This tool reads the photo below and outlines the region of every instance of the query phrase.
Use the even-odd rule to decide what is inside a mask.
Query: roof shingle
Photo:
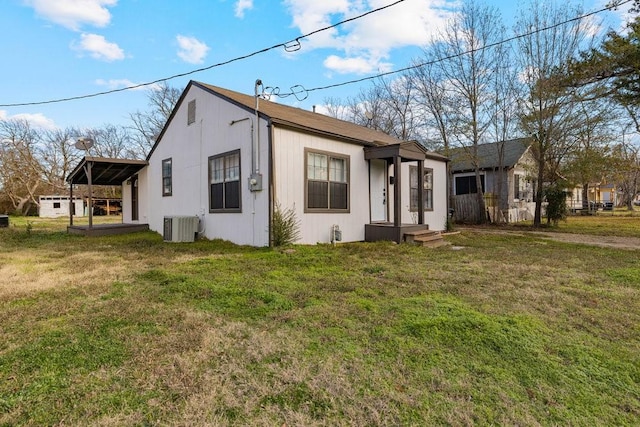
[[[503,167],[509,168],[514,166],[518,162],[530,145],[530,140],[527,138],[519,138],[498,143],[478,144],[477,157],[477,164],[480,169],[493,169],[499,167],[499,159],[498,154],[499,144],[503,144],[504,155],[503,160]],[[457,148],[450,150],[451,168],[453,172],[458,172],[474,170],[476,162],[472,162],[470,147],[464,148]]]
[[[280,104],[266,100],[260,99],[258,109],[261,115],[268,117],[276,124],[310,131],[368,146],[378,146],[399,143],[403,141],[380,131],[368,128],[322,114]],[[223,97],[250,110],[255,111],[255,96],[245,94],[199,82],[193,82],[198,87]]]

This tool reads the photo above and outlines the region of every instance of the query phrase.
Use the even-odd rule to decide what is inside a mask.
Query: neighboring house
[[[584,208],[582,189],[581,185],[572,188],[568,188],[566,191],[567,197],[566,201],[568,210],[573,213],[580,211]]]
[[[148,223],[150,229],[163,233],[170,217],[198,217],[198,234],[209,239],[220,238],[240,244],[267,246],[271,244],[271,219],[276,207],[294,210],[300,226],[300,244],[328,243],[341,236],[341,241],[386,240],[402,241],[406,232],[417,229],[443,230],[447,214],[446,157],[426,151],[419,143],[401,141],[383,133],[313,112],[287,106],[199,82],[190,81],[147,158],[149,164],[123,184],[123,222]],[[423,178],[422,193],[419,184],[421,174]],[[424,210],[417,209],[422,199]]]
[[[55,195],[39,196],[39,216],[45,218],[68,217],[70,214],[70,202],[71,198],[69,196]],[[72,203],[74,216],[84,216],[84,203],[82,198],[74,197]]]
[[[612,207],[617,205],[617,190],[614,184],[603,182],[598,182],[590,185],[589,190],[589,200],[592,205],[596,207],[600,207],[608,205]]]
[[[501,219],[512,221],[531,219],[534,211],[534,196],[535,182],[531,177],[535,161],[529,150],[530,143],[528,138],[520,138],[497,143],[482,144],[477,146],[477,155],[474,159],[471,147],[457,148],[450,150],[452,181],[451,190],[453,196],[463,196],[477,193],[475,170],[477,165],[479,170],[482,187],[487,207],[495,207],[489,210],[491,216],[502,215]],[[456,199],[473,202],[475,198],[467,196]],[[502,168],[500,168],[500,149],[502,153]],[[464,209],[454,207],[458,212]],[[501,192],[499,183],[502,179]],[[458,220],[466,220],[458,216]]]

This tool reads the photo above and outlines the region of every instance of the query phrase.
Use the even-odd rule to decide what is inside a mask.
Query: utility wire
[[[109,94],[131,90],[153,85],[162,82],[190,75],[226,65],[239,61],[279,48],[284,48],[285,51],[292,52],[301,49],[300,40],[304,39],[316,34],[362,18],[369,15],[392,7],[405,1],[406,0],[398,0],[390,4],[368,11],[364,13],[328,26],[316,30],[291,40],[258,50],[248,54],[237,57],[205,67],[182,73],[131,86],[83,95],[56,99],[43,101],[20,103],[0,104],[0,107],[14,107],[29,106],[59,103],[101,96]]]
[[[496,42],[488,44],[479,48],[470,50],[429,61],[416,64],[400,69],[338,83],[304,90],[307,98],[309,92],[318,91],[340,87],[375,79],[419,68],[480,51],[491,48],[545,31],[556,28],[569,23],[581,20],[618,7],[634,0],[625,0],[623,1],[617,1],[603,8],[569,19],[565,21],[553,24],[546,27],[540,28]],[[294,95],[298,100],[301,91],[292,91],[288,93],[273,93],[279,97],[284,98]],[[304,86],[298,84],[292,87],[300,88]]]

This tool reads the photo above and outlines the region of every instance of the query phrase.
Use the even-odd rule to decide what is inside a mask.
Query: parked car
[[[613,209],[613,202],[604,202],[603,205],[603,210],[608,211],[612,211]]]

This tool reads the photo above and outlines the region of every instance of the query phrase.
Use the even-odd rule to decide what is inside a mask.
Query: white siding
[[[39,210],[39,217],[54,218],[58,217],[69,216],[70,212],[70,198],[67,196],[54,195],[52,196],[40,196],[39,201],[40,205]],[[74,197],[75,209],[74,216],[84,216],[84,206],[83,199]]]
[[[445,228],[448,206],[447,205],[447,174],[445,162],[428,159],[424,161],[424,169],[433,169],[433,210],[424,210],[424,222],[428,225],[430,230],[443,231]],[[417,166],[417,162],[406,162],[401,165],[402,177],[401,181],[402,185],[401,201],[402,207],[402,217],[401,222],[404,224],[413,224],[417,223],[419,213],[410,211],[410,191],[409,170],[411,165]],[[393,203],[394,199],[390,199],[391,207],[393,213]]]
[[[122,186],[122,217],[123,223],[133,223],[148,224],[150,207],[149,203],[150,193],[150,188],[147,176],[148,176],[148,166],[140,170],[137,175],[138,181],[138,220],[132,220],[131,191],[132,191],[133,181],[129,180],[125,181]]]
[[[268,226],[268,177],[267,172],[268,158],[267,127],[264,121],[260,120],[260,171],[263,175],[263,191],[249,192],[248,179],[252,169],[251,124],[256,116],[193,85],[170,123],[150,159],[145,176],[140,175],[140,221],[147,221],[152,230],[162,233],[164,216],[184,216],[195,215],[201,218],[201,231],[205,237],[211,239],[218,238],[256,246],[265,246],[269,245]],[[241,171],[240,181],[242,213],[209,213],[208,157],[240,149]],[[172,158],[172,196],[162,196],[162,160]],[[196,99],[196,118],[194,123],[187,125],[187,104]],[[231,121],[247,119],[231,125]],[[145,192],[148,199],[142,199]]]
[[[298,243],[306,244],[327,243],[331,241],[331,230],[335,224],[341,229],[343,242],[364,241],[364,228],[370,221],[369,163],[364,160],[364,150],[362,146],[293,130],[276,125],[268,126],[265,120],[256,121],[255,114],[220,98],[196,86],[190,87],[149,160],[149,165],[139,173],[139,222],[148,224],[151,229],[162,233],[164,216],[199,216],[201,221],[200,230],[202,235],[210,239],[219,238],[241,244],[266,247],[269,243],[269,185],[273,181],[273,201],[278,202],[283,209],[294,209],[301,226],[301,238]],[[305,149],[338,154],[349,158],[349,212],[305,213]],[[209,213],[208,158],[240,149],[241,213]],[[444,162],[426,160],[425,167],[434,169],[434,211],[425,213],[425,218],[431,229],[440,230],[444,227],[447,205],[446,166]],[[252,172],[252,125],[260,128],[258,169],[262,176],[262,191],[249,192],[249,178]],[[172,196],[162,196],[162,160],[172,158]],[[124,183],[123,188],[123,222],[131,222],[131,189]],[[192,100],[196,101],[195,122],[187,124],[187,106]],[[410,216],[408,206],[409,182],[407,165],[404,183],[408,223]],[[271,161],[274,174],[273,180],[269,180],[269,165]],[[392,201],[392,191],[386,199]],[[272,153],[268,148],[272,141]]]
[[[369,222],[370,215],[369,198],[368,164],[364,159],[363,146],[327,139],[313,135],[276,127],[273,129],[275,184],[275,199],[283,209],[293,208],[301,224],[301,240],[297,243],[312,244],[330,242],[332,226],[337,224],[342,232],[342,242],[364,241],[364,225]],[[305,170],[305,148],[348,156],[350,166],[349,175],[350,213],[305,213]]]

